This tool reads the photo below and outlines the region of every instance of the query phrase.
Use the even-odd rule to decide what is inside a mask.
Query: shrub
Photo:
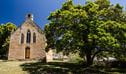
[[[81,63],[85,60],[83,59],[79,56],[79,53],[70,53],[69,56],[69,62],[76,63]]]

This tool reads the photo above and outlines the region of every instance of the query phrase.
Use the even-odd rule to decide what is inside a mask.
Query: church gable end
[[[11,36],[10,40],[9,53],[8,58],[9,60],[13,60],[24,59],[22,60],[29,59],[43,59],[45,57],[45,53],[46,41],[44,33],[41,31],[39,30],[41,30],[33,21],[33,15],[29,14],[26,16],[26,20]],[[26,58],[27,57],[29,58]]]

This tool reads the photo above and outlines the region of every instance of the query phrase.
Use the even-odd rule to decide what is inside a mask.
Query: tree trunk
[[[88,67],[92,65],[93,64],[93,60],[91,56],[91,54],[86,54],[86,64]]]

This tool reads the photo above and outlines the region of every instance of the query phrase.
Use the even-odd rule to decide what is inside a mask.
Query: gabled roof
[[[26,23],[27,24],[28,23],[32,26],[36,28],[36,31],[37,29],[39,33],[44,34],[44,32],[33,20],[33,15],[32,14],[28,14],[26,15],[26,19],[20,26],[19,25],[17,29],[22,28],[20,27]],[[14,33],[13,31],[12,34]]]
[[[32,20],[27,20],[20,26],[20,28],[23,24],[28,23],[32,26],[36,28],[37,31],[38,29],[38,32],[41,32],[39,33],[44,34],[44,31]]]

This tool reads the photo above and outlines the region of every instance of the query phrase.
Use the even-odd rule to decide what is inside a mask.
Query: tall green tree
[[[12,32],[16,29],[16,25],[15,25],[12,23],[7,23],[5,24],[1,24],[0,27],[0,56],[2,57],[8,54],[9,44],[10,36]]]
[[[71,0],[66,2],[62,5],[62,8],[57,10],[54,12],[52,12],[48,18],[49,21],[50,19],[49,25],[48,23],[45,27],[46,36],[48,45],[47,48],[54,48],[58,50],[58,51],[62,51],[65,53],[80,51],[80,53],[81,57],[86,58],[87,66],[89,66],[93,64],[93,61],[96,55],[104,51],[108,51],[112,53],[115,52],[116,52],[120,49],[121,51],[121,46],[122,42],[125,43],[126,39],[126,25],[123,8],[118,4],[114,5],[110,5],[110,1],[106,0],[97,0],[93,2],[86,2],[86,4],[84,5],[74,5],[72,1]]]

